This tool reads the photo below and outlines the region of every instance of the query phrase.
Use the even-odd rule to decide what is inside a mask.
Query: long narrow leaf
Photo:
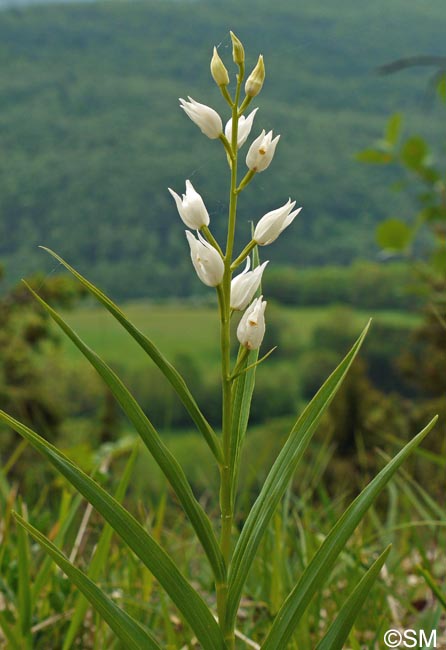
[[[233,500],[235,502],[238,481],[241,451],[247,428],[255,382],[256,367],[254,367],[243,373],[235,380],[233,388],[233,397],[230,448],[231,461],[230,465],[232,469],[231,482],[231,492]],[[258,357],[258,350],[251,352],[246,361],[245,366],[254,363]]]
[[[26,640],[25,647],[31,647],[31,626],[32,610],[31,587],[29,564],[29,539],[21,527],[19,527],[17,532],[18,536],[18,597],[17,601],[21,635]],[[18,507],[21,514],[23,514],[23,509],[21,501],[19,499]]]
[[[52,308],[30,288],[31,292],[42,306],[88,360],[108,386],[141,437],[146,446],[170,483],[190,520],[208,558],[218,583],[225,580],[225,564],[216,538],[209,519],[201,506],[196,499],[189,483],[180,465],[161,439],[152,424],[130,392],[116,374],[94,351],[89,348],[56,311]]]
[[[41,533],[17,514],[15,514],[16,521],[37,541],[52,558],[57,565],[66,573],[72,583],[76,585],[111,628],[119,639],[125,643],[125,647],[131,650],[139,650],[143,648],[149,650],[161,650],[161,648],[149,632],[117,605],[79,569],[75,566]]]
[[[342,650],[345,642],[362,607],[386,560],[391,548],[390,544],[367,571],[343,605],[335,621],[333,622],[328,631],[316,647],[316,650]]]
[[[296,586],[287,598],[279,611],[267,637],[262,646],[262,650],[275,650],[286,646],[315,592],[327,578],[339,554],[344,547],[352,533],[378,495],[409,454],[417,447],[432,428],[438,418],[436,417],[393,458],[366,487],[348,508],[331,531],[305,570]]]
[[[106,524],[98,541],[94,554],[87,571],[88,578],[93,581],[97,581],[107,560],[108,556],[113,532],[113,528],[108,524]],[[71,619],[70,625],[65,636],[62,650],[69,650],[74,641],[78,630],[85,616],[88,605],[88,601],[79,594]],[[133,471],[138,449],[136,444],[127,462],[117,488],[115,495],[115,499],[121,503],[123,499]]]
[[[18,633],[12,626],[8,621],[6,616],[4,614],[0,609],[0,629],[8,642],[10,650],[23,650],[24,641],[18,637]]]
[[[33,447],[51,462],[54,467],[90,502],[154,575],[181,612],[206,650],[224,650],[224,641],[219,628],[210,611],[202,599],[181,574],[173,561],[129,512],[55,447],[24,425],[0,410],[0,419],[30,442]]]
[[[179,372],[170,364],[153,343],[131,322],[114,302],[99,289],[90,282],[51,249],[41,247],[56,259],[71,273],[77,278],[98,301],[102,303],[113,316],[128,332],[132,337],[151,358],[174,388],[193,420],[204,437],[213,454],[218,461],[222,463],[222,454],[220,441],[202,413]]]
[[[235,619],[243,588],[258,547],[269,522],[293,475],[298,463],[302,457],[321,418],[335,395],[358,352],[368,330],[369,323],[347,355],[327,380],[299,417],[268,475],[260,493],[246,520],[235,550],[229,578],[229,590],[227,616],[227,624],[232,624]]]
[[[82,495],[76,494],[74,498],[68,495],[63,497],[58,516],[58,521],[63,521],[54,540],[56,544],[63,544],[65,537],[82,501]],[[32,586],[32,597],[34,605],[37,602],[41,591],[47,583],[53,564],[50,557],[46,556],[39,569]],[[65,514],[66,506],[65,500],[68,498],[72,499],[67,514]]]

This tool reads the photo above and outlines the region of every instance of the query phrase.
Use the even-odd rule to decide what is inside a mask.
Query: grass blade
[[[0,609],[0,629],[8,642],[10,650],[23,650],[23,643],[22,639],[18,638],[17,631],[12,629],[12,626],[8,623],[7,618]]]
[[[315,650],[342,650],[345,642],[352,628],[357,616],[378,576],[381,569],[386,560],[391,548],[390,544],[367,571],[346,601],[343,605],[336,619],[332,624],[326,634],[317,646]]]
[[[215,458],[222,463],[222,454],[220,442],[212,428],[203,415],[180,373],[170,364],[153,343],[137,328],[131,322],[113,301],[72,267],[62,258],[49,248],[41,247],[56,259],[83,284],[86,289],[99,301],[127,331],[140,346],[151,358],[174,388],[197,427],[204,437]]]
[[[57,520],[62,522],[54,540],[55,544],[63,544],[65,537],[82,501],[82,496],[77,493],[73,499],[69,494],[63,497]],[[53,564],[50,557],[46,556],[37,574],[32,587],[32,595],[33,603],[36,603],[42,590],[45,586],[48,580]],[[67,514],[66,512],[67,508],[66,504],[67,499],[72,499]]]
[[[15,514],[16,521],[29,533],[31,537],[37,541],[69,578],[72,583],[76,585],[111,628],[119,639],[125,643],[125,647],[131,650],[140,650],[145,647],[149,650],[162,650],[150,633],[118,606],[79,569],[72,564],[48,539],[19,515]]]
[[[100,537],[93,557],[89,565],[87,575],[90,580],[94,581],[98,580],[101,572],[106,563],[108,556],[113,532],[113,528],[108,524],[106,524]],[[76,601],[74,611],[70,621],[70,625],[65,636],[62,650],[69,650],[81,625],[88,607],[88,601],[80,595]],[[121,503],[123,499],[131,477],[138,451],[138,447],[135,445],[133,450],[126,465],[115,494],[115,499]]]
[[[331,402],[358,352],[368,330],[368,324],[354,345],[343,360],[327,380],[299,417],[268,475],[260,493],[248,516],[235,549],[229,579],[229,590],[227,616],[227,624],[232,625],[235,619],[242,592],[247,576],[264,533],[273,514],[288,485],[301,458],[323,414]]]
[[[344,547],[350,536],[378,495],[409,454],[418,446],[434,425],[438,418],[436,416],[427,426],[404,447],[377,475],[351,504],[333,528],[303,573],[299,581],[282,606],[262,646],[262,650],[275,650],[280,647],[285,647],[316,590],[319,589],[328,576],[339,554]]]
[[[32,614],[31,583],[29,565],[29,540],[22,527],[19,526],[17,531],[18,541],[17,547],[18,553],[18,595],[17,602],[18,606],[19,622],[21,635],[25,643],[25,648],[30,648],[32,644],[31,626]],[[22,515],[23,513],[23,507],[20,499],[17,507]]]
[[[56,448],[30,429],[0,410],[0,419],[23,437],[57,469],[96,509],[141,560],[157,579],[181,612],[206,650],[224,650],[224,641],[219,628],[207,606],[202,599],[181,574],[172,560],[130,513],[126,510],[111,496]]]
[[[224,582],[226,572],[223,557],[209,519],[201,506],[195,498],[189,483],[180,465],[161,439],[154,427],[130,392],[112,369],[92,350],[85,344],[56,311],[52,308],[29,287],[31,292],[46,311],[88,360],[108,386],[123,410],[132,423],[155,460],[172,486],[190,521],[200,541],[212,567],[217,582]]]

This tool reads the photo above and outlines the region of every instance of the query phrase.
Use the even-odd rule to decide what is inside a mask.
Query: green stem
[[[252,100],[254,98],[250,96],[246,96],[240,107],[239,111],[238,112],[239,117],[241,116]]]
[[[246,258],[255,247],[257,243],[253,240],[251,240],[248,244],[234,261],[231,266],[231,270],[234,271]]]
[[[257,172],[253,170],[249,170],[246,174],[245,176],[240,183],[240,184],[237,189],[237,193],[240,193],[249,183],[254,177],[256,173]]]
[[[208,226],[202,226],[201,230],[205,237],[208,242],[219,252],[222,257],[224,257],[223,253],[217,241],[212,234]]]
[[[223,96],[230,106],[232,109],[233,105],[233,102],[229,92],[226,86],[220,86],[220,90]]]
[[[223,280],[217,289],[219,305],[221,329],[222,383],[222,439],[223,461],[220,470],[221,550],[227,567],[230,564],[233,520],[233,514],[231,450],[232,406],[232,389],[230,349],[230,296],[232,272],[231,267],[235,233],[237,202],[237,169],[238,106],[241,85],[244,73],[244,67],[240,64],[234,101],[232,108],[232,129],[231,144],[223,135],[219,137],[224,144],[231,162],[231,175],[227,240],[224,260],[225,270]],[[235,644],[234,625],[226,627],[227,591],[227,585],[221,584],[217,591],[217,607],[220,623],[225,639],[228,650],[234,650]]]

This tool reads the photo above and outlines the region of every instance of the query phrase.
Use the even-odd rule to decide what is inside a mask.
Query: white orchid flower
[[[177,209],[182,220],[189,228],[197,230],[204,226],[208,226],[210,221],[208,212],[206,208],[203,200],[200,194],[196,192],[192,184],[189,180],[186,180],[186,194],[182,194],[182,198],[174,191],[170,188],[167,188],[175,201]]]
[[[258,173],[264,171],[270,164],[274,155],[277,144],[281,136],[279,135],[272,139],[273,132],[271,130],[266,134],[264,129],[258,138],[254,140],[249,149],[246,159],[246,164],[250,170]]]
[[[223,278],[224,272],[224,264],[219,252],[204,239],[198,231],[198,239],[189,231],[185,231],[190,248],[192,262],[199,279],[208,286],[214,287],[220,284]]]
[[[181,98],[179,99],[181,107],[192,121],[196,124],[205,135],[211,139],[215,139],[219,138],[223,131],[223,127],[221,118],[215,110],[208,106],[197,102],[189,96],[187,101]]]
[[[246,141],[251,131],[254,118],[259,108],[255,108],[247,117],[243,116],[240,117],[238,123],[237,148],[240,149]],[[231,142],[232,138],[232,117],[227,123],[225,127],[225,135],[227,139]]]
[[[231,309],[241,311],[245,309],[252,299],[260,284],[263,272],[268,262],[267,260],[261,265],[250,271],[250,259],[248,256],[245,270],[234,278],[231,283],[230,305]]]
[[[257,224],[254,231],[253,240],[259,245],[267,245],[273,242],[288,225],[293,221],[297,214],[301,211],[301,207],[296,210],[292,211],[296,203],[296,201],[291,202],[290,198],[287,203],[278,209],[271,211],[264,215]]]
[[[237,329],[237,336],[240,343],[249,350],[255,350],[259,348],[263,340],[265,332],[265,324],[264,313],[267,303],[266,301],[263,301],[263,296],[258,297],[260,298],[255,299],[245,312],[241,319]]]

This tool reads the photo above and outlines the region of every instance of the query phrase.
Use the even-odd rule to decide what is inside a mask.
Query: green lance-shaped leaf
[[[222,454],[220,441],[202,413],[179,372],[167,360],[153,343],[137,328],[128,319],[118,306],[107,296],[72,267],[62,258],[50,249],[41,247],[57,260],[82,283],[85,288],[100,302],[127,331],[138,344],[151,358],[165,376],[175,390],[198,428],[204,437],[213,454],[218,461],[222,463]]]
[[[156,641],[149,632],[123,610],[116,605],[102,590],[79,569],[72,564],[59,550],[52,542],[16,513],[15,515],[16,521],[37,541],[52,558],[57,565],[64,571],[72,583],[76,585],[100,615],[129,650],[139,650],[143,648],[149,650],[161,650],[161,646]]]
[[[256,367],[253,367],[240,375],[234,382],[233,389],[233,396],[231,430],[230,449],[231,458],[230,462],[231,472],[231,492],[233,500],[235,502],[238,481],[241,451],[247,428],[255,382]],[[246,360],[244,366],[245,367],[256,362],[258,357],[258,350],[250,352]]]
[[[285,648],[314,594],[321,586],[327,578],[329,573],[352,533],[363,517],[368,509],[384,487],[409,454],[417,447],[432,428],[438,418],[436,416],[426,427],[403,448],[378,474],[352,503],[332,529],[304,572],[296,586],[287,598],[278,613],[267,637],[262,646],[262,650],[277,650],[277,648]]]
[[[328,631],[316,647],[316,650],[342,650],[345,642],[351,630],[361,608],[378,576],[380,571],[386,560],[391,548],[390,544],[367,571],[343,605],[335,621],[333,622]]]
[[[89,564],[87,575],[90,580],[97,581],[108,559],[113,530],[109,524],[106,524],[102,532],[96,547],[93,558]],[[70,625],[65,635],[62,650],[69,650],[75,640],[76,635],[84,618],[89,603],[80,594],[75,604],[73,615],[70,618]],[[137,455],[138,449],[137,445],[135,445],[125,467],[117,488],[115,495],[116,500],[121,503],[123,499],[132,474]]]
[[[224,561],[209,519],[195,498],[189,483],[181,467],[175,458],[163,442],[153,426],[135,399],[116,374],[93,350],[86,345],[57,312],[53,309],[27,285],[29,289],[42,306],[88,360],[108,386],[129,419],[132,423],[155,460],[170,483],[189,518],[208,558],[218,582],[224,582],[225,570]]]
[[[224,650],[224,640],[215,619],[202,599],[186,580],[170,557],[125,508],[56,448],[32,430],[0,410],[0,419],[23,437],[40,453],[84,496],[112,527],[115,531],[151,572],[163,587],[191,627],[205,650]]]
[[[230,452],[231,484],[231,493],[234,507],[237,491],[241,456],[241,452],[247,429],[255,384],[256,372],[256,367],[254,364],[258,361],[259,350],[255,350],[250,352],[245,361],[243,368],[244,372],[233,382],[232,394]],[[258,247],[254,246],[252,256],[253,268],[258,267],[260,263]],[[261,285],[256,292],[256,297],[261,296]],[[253,224],[251,224],[251,236],[253,236],[254,230]],[[240,346],[239,355],[243,352],[244,348]],[[253,366],[247,370],[244,369]]]
[[[323,414],[331,402],[358,352],[368,330],[369,323],[344,359],[330,376],[299,417],[268,475],[260,493],[248,516],[235,549],[229,577],[229,586],[228,605],[226,625],[231,626],[235,619],[243,588],[249,571],[264,533],[273,514],[288,485],[303,454]]]

